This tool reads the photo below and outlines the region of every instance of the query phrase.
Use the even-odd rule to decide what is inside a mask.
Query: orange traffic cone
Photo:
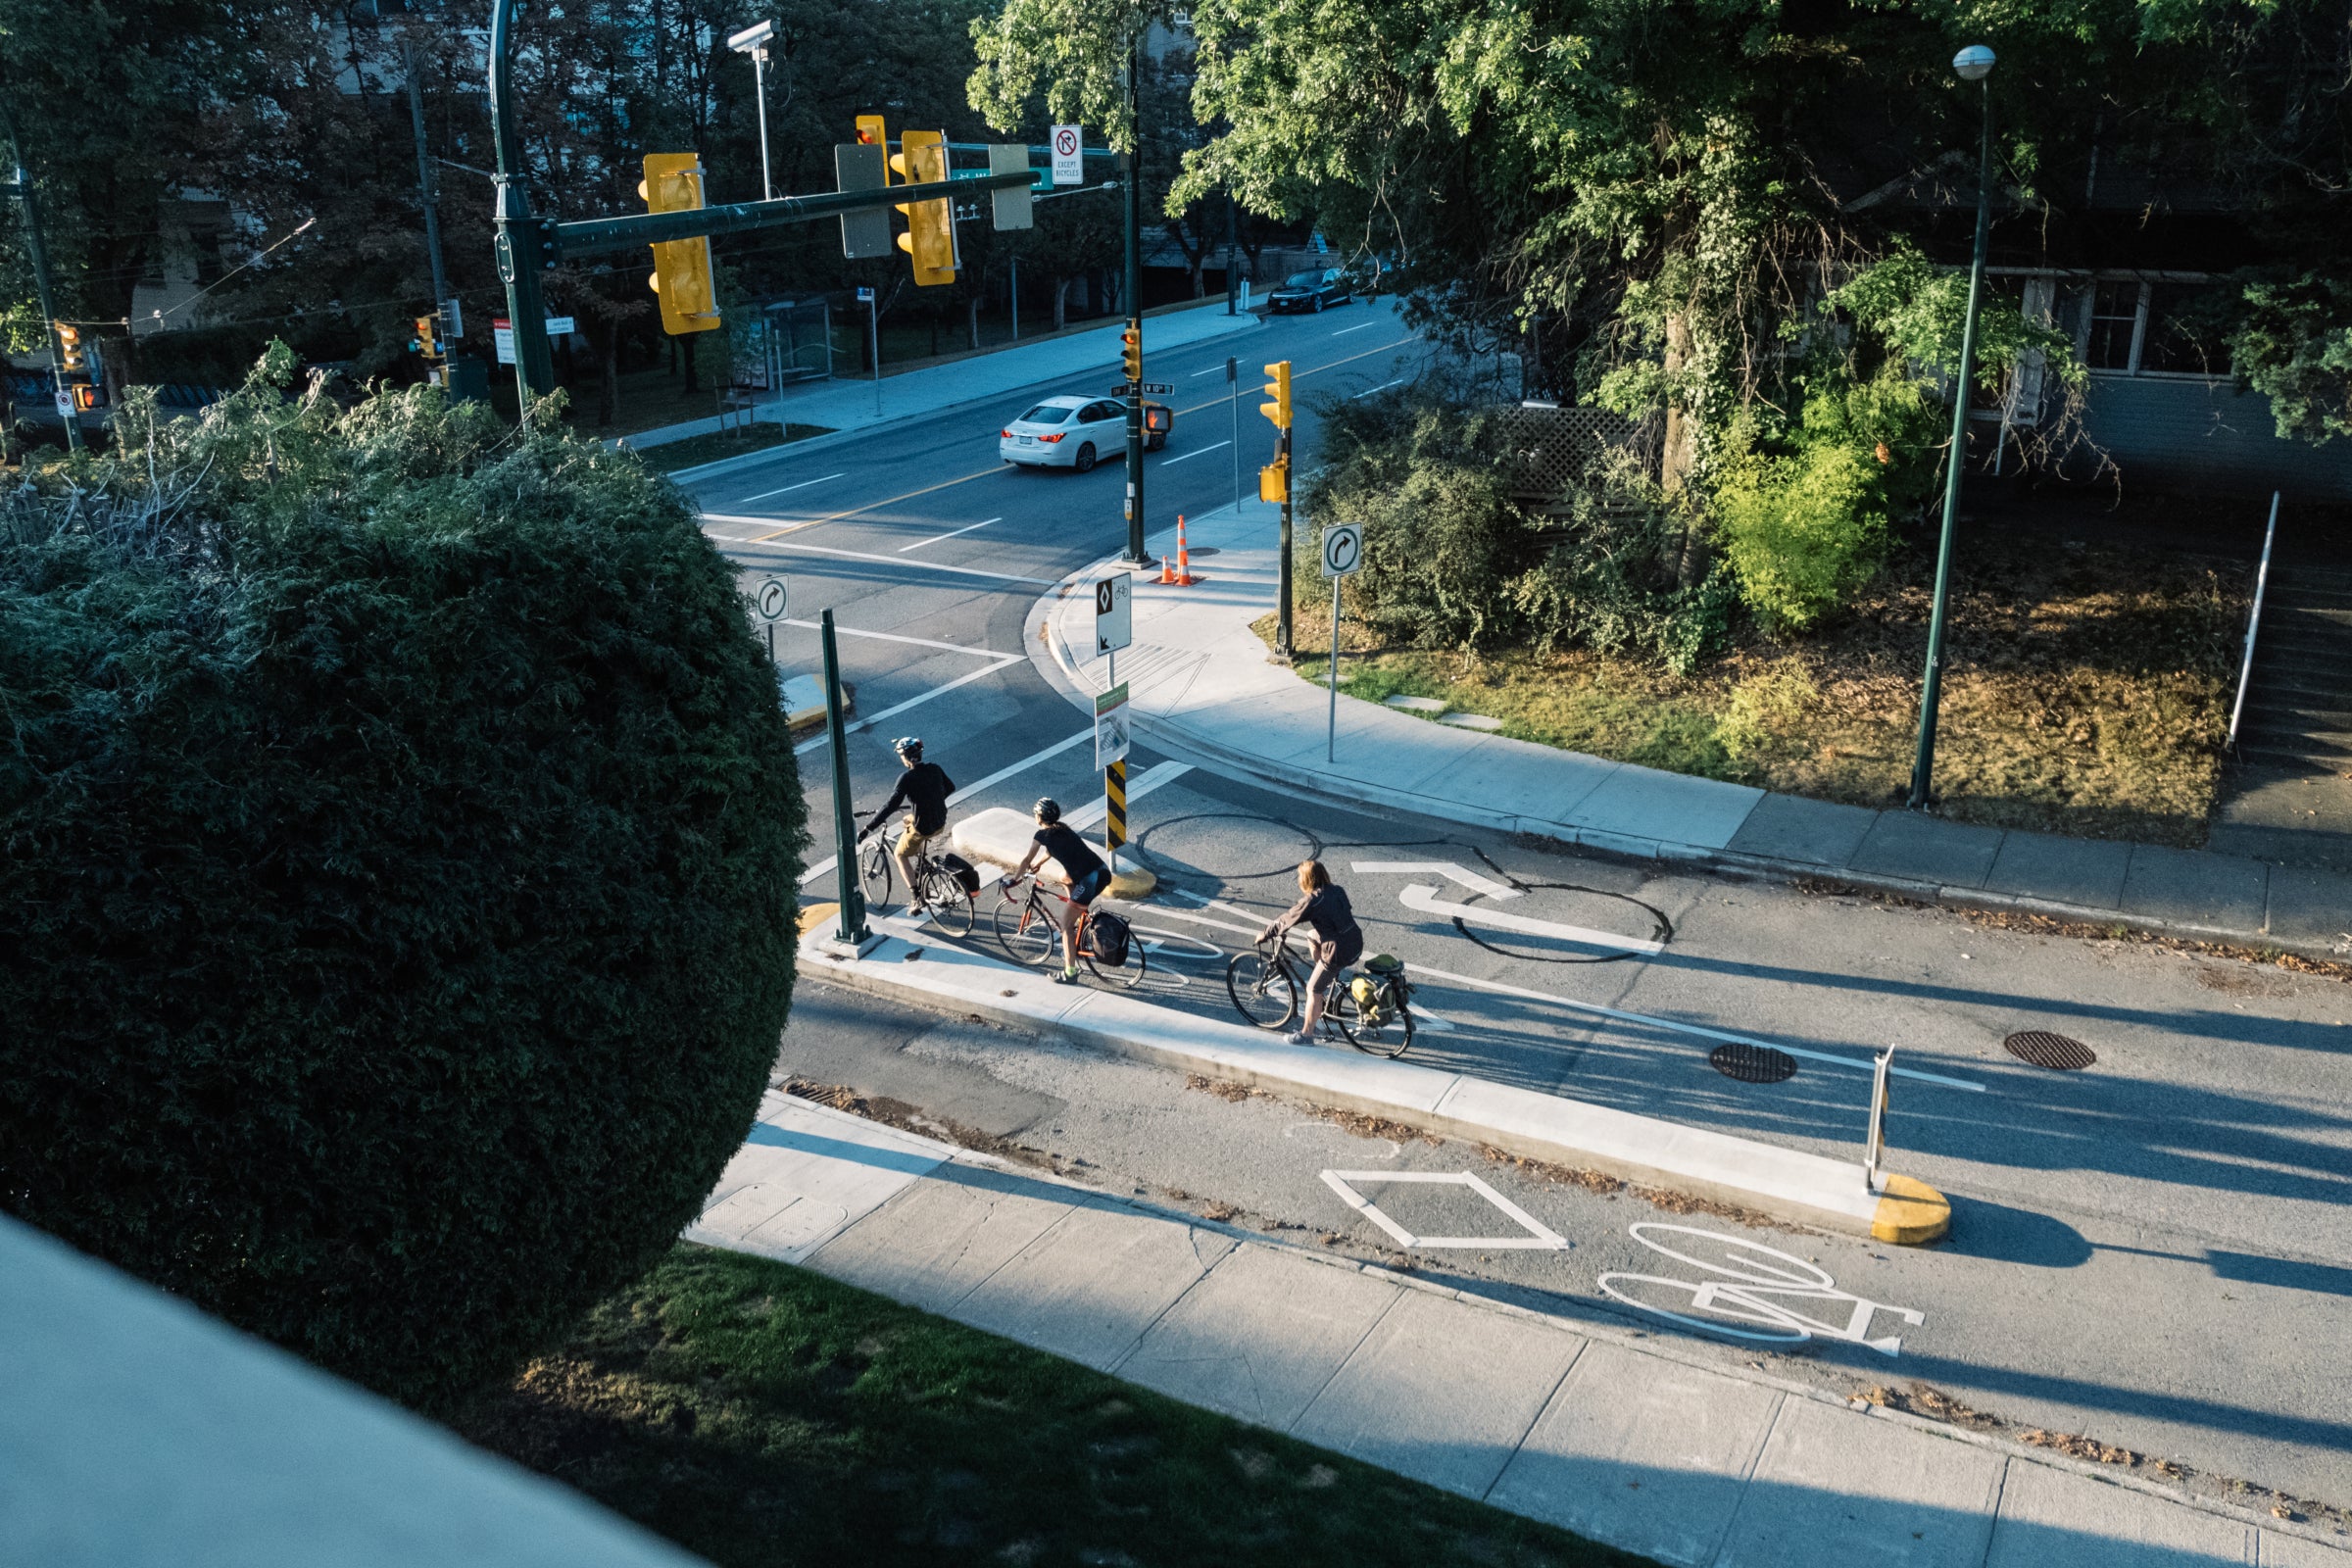
[[[1189,571],[1189,552],[1186,541],[1186,525],[1184,515],[1178,514],[1178,549],[1176,572],[1174,582],[1179,585],[1194,585],[1198,580]]]
[[[1162,556],[1160,575],[1157,580],[1160,584],[1173,584],[1176,579],[1170,568],[1168,558]]]

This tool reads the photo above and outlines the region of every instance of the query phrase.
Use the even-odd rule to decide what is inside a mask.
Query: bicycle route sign
[[[1124,761],[1130,750],[1129,687],[1122,683],[1097,696],[1095,703],[1095,738],[1098,769],[1108,768],[1112,763]]]
[[[1335,578],[1355,574],[1362,566],[1362,525],[1353,523],[1332,524],[1325,530],[1322,545],[1323,576]]]
[[[1095,585],[1097,658],[1130,646],[1132,639],[1132,620],[1131,598],[1133,579],[1132,573],[1118,573],[1100,580]]]
[[[764,620],[771,623],[782,619],[786,612],[788,597],[786,580],[778,576],[768,576],[760,580],[753,595],[753,602],[756,612]]]

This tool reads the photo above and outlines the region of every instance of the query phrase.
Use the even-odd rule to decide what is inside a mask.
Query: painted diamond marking
[[[1471,1172],[1339,1171],[1326,1169],[1320,1176],[1343,1200],[1394,1239],[1401,1248],[1428,1250],[1566,1250],[1568,1243]],[[1523,1234],[1490,1237],[1415,1237],[1349,1185],[1353,1183],[1412,1183],[1462,1186],[1478,1194],[1523,1230]]]

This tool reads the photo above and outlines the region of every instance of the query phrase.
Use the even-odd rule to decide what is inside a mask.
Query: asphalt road
[[[1671,1212],[1395,1132],[1356,1138],[1299,1106],[1188,1091],[1167,1073],[807,989],[783,1054],[789,1072],[899,1101],[931,1121],[1015,1142],[1086,1179],[1141,1187],[1383,1257],[1399,1248],[1322,1180],[1324,1169],[1473,1170],[1572,1246],[1556,1250],[1412,1249],[1413,1264],[1566,1313],[1608,1312],[1846,1387],[1932,1385],[1974,1408],[2340,1505],[2352,1502],[2352,1430],[2340,1371],[2352,1287],[2352,991],[2337,981],[2137,945],[2091,943],[1994,929],[1951,914],[1612,863],[1451,826],[1283,797],[1202,768],[1165,768],[1133,808],[1134,855],[1160,875],[1162,894],[1131,912],[1153,946],[1153,999],[1227,1015],[1223,956],[1290,897],[1290,868],[1312,852],[1350,888],[1373,944],[1408,960],[1426,1020],[1413,1059],[1845,1157],[1859,1157],[1871,1053],[1898,1050],[1891,1162],[1955,1198],[1953,1242],[1910,1251]],[[967,793],[956,811],[1099,796],[1085,719],[1034,673],[1018,642],[1026,610],[1046,586],[1123,542],[1120,465],[1086,475],[1005,469],[995,457],[996,429],[1036,396],[1091,383],[1024,388],[930,426],[777,459],[697,488],[711,533],[746,569],[788,574],[795,608],[778,652],[788,672],[816,668],[815,611],[833,608],[862,728],[849,740],[853,797],[876,806],[895,772],[887,738],[916,732]],[[1423,354],[1383,307],[1353,307],[1147,360],[1147,377],[1178,386],[1176,438],[1146,461],[1151,528],[1233,497],[1223,363],[1293,359],[1301,393],[1347,397],[1411,372]],[[1872,1313],[1864,1338],[1900,1336],[1895,1353],[1823,1334],[1796,1345],[1686,1329],[1597,1288],[1605,1271],[1682,1279],[1691,1270],[1628,1232],[1639,1221],[1684,1224],[1813,1259],[1845,1290],[1921,1317]],[[1376,1198],[1412,1236],[1498,1234],[1496,1212],[1471,1188],[1413,1184]],[[1710,1067],[1711,1031],[1755,1037],[1789,1053],[1798,1070],[1779,1084],[1741,1084]],[[809,897],[829,898],[829,774],[821,736],[803,745],[814,845]],[[2028,1028],[2079,1038],[2098,1056],[2088,1070],[2057,1073],[2016,1059],[2002,1041]],[[1252,374],[1244,373],[1244,483],[1271,448]],[[1647,1231],[1650,1241],[1721,1252],[1726,1244]],[[1139,747],[1131,777],[1171,761]]]

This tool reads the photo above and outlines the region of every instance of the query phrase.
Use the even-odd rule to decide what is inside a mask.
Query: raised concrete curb
[[[1563,775],[1591,773],[1553,796],[1570,806],[1610,791],[1620,798],[1642,790],[1689,801],[1692,820],[1738,814],[1714,843],[1694,843],[1501,809],[1315,766],[1286,750],[1294,736],[1270,723],[1264,747],[1246,749],[1221,741],[1179,715],[1156,711],[1140,690],[1131,710],[1134,733],[1160,753],[1294,791],[1550,841],[1619,858],[1662,862],[1738,877],[1823,883],[1942,906],[2036,916],[2060,922],[2253,948],[2341,962],[2352,949],[2352,879],[2341,879],[2340,909],[2323,892],[2308,908],[2284,909],[2275,890],[2254,898],[2252,923],[2179,918],[2135,909],[1878,869],[1854,863],[1853,850],[1873,827],[1844,823],[1855,842],[1841,859],[1764,855],[1733,846],[1745,819],[1763,808],[1900,819],[1888,838],[1933,840],[1954,859],[1982,858],[1988,879],[2001,832],[1936,818],[1835,806],[1560,752],[1546,759]],[[1075,571],[1039,597],[1025,620],[1023,640],[1034,668],[1074,706],[1090,712],[1095,694],[1058,624],[1079,585],[1121,565],[1114,558]],[[2041,848],[2129,858],[2149,857],[2177,878],[2211,860],[2216,878],[2264,868],[2232,858],[2110,842],[2054,840]],[[1347,697],[1341,706],[1342,736],[1354,724],[1390,710]],[[1461,742],[1464,758],[1474,742],[1546,753],[1549,749],[1472,733]],[[2265,882],[2294,887],[2318,874],[2269,867]],[[1200,688],[1219,656],[1194,656],[1191,679]],[[1297,683],[1314,710],[1314,740],[1320,741],[1322,698]],[[1197,542],[1205,522],[1224,522],[1231,507],[1193,520]],[[1138,584],[1138,626],[1145,625],[1145,603],[1157,585]],[[2031,855],[2040,836],[2018,833],[2019,851]],[[1152,548],[1173,550],[1173,534],[1161,534]],[[2126,878],[2120,860],[2112,878],[2120,890]],[[1428,781],[1442,785],[1454,775],[1441,771]],[[2280,929],[2282,917],[2305,930]],[[1260,692],[1244,703],[1267,702]]]
[[[925,938],[922,928],[884,916],[873,923],[887,938],[867,956],[852,959],[827,951],[814,935],[802,942],[803,974],[847,987],[1019,1028],[1066,1036],[1113,1053],[1220,1079],[1300,1093],[1323,1104],[1387,1115],[1534,1158],[1576,1166],[1749,1209],[1784,1221],[1903,1245],[1925,1244],[1948,1234],[1949,1204],[1922,1182],[1888,1176],[1877,1192],[1868,1187],[1861,1165],[1422,1066],[1273,1042],[1264,1032],[1090,989],[1073,991],[1038,973]]]

